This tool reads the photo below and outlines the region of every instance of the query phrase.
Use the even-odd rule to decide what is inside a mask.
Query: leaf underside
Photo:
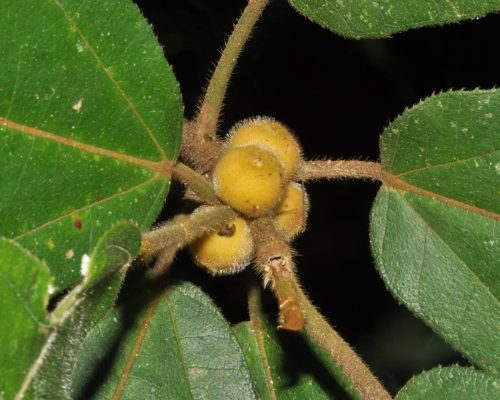
[[[46,313],[46,308],[49,296],[49,286],[51,282],[48,267],[12,241],[0,237],[0,303],[2,308],[0,322],[0,398],[11,399],[15,396],[31,366],[38,356],[46,340],[50,330],[49,322]]]
[[[243,350],[252,380],[257,399],[361,399],[361,397],[337,365],[332,362],[331,358],[315,345],[308,340],[306,336],[295,332],[277,331],[275,327],[263,317],[258,324],[251,322],[243,322],[235,326],[233,330]]]
[[[73,398],[117,399],[156,398],[176,399],[221,398],[254,399],[251,381],[242,352],[228,324],[209,298],[190,283],[176,283],[161,291],[152,294],[143,289],[143,295],[136,295],[132,301],[121,304],[91,332],[80,349],[77,366],[73,381]]]
[[[480,17],[488,13],[500,10],[500,0],[421,0],[411,1],[389,0],[289,0],[290,4],[298,11],[305,16],[323,27],[348,37],[357,38],[375,38],[386,37],[398,32],[420,27],[439,25]]]
[[[435,399],[458,400],[489,400],[498,398],[500,384],[500,380],[486,373],[469,368],[465,368],[457,366],[438,368],[420,374],[410,380],[401,390],[394,400],[422,400]]]
[[[127,222],[121,222],[109,229],[99,241],[90,258],[88,266],[83,269],[86,273],[81,283],[60,300],[53,312],[48,316],[46,309],[48,301],[50,276],[48,268],[16,243],[5,239],[0,239],[0,301],[4,310],[0,324],[0,367],[2,378],[0,385],[1,398],[32,399],[50,398],[70,399],[69,382],[79,345],[87,333],[113,306],[126,272],[126,268],[139,251],[141,235],[137,227]]]
[[[380,274],[395,297],[421,318],[454,347],[476,364],[491,371],[500,371],[500,306],[499,302],[500,290],[500,231],[497,227],[500,208],[500,90],[453,92],[436,95],[406,111],[387,128],[381,138],[382,168],[394,177],[394,181],[380,189],[372,210],[370,231],[372,248]]]
[[[151,225],[162,206],[169,187],[168,163],[177,157],[181,137],[182,109],[178,85],[148,24],[132,2],[115,0],[41,0],[33,2],[4,1],[0,15],[0,57],[2,64],[0,75],[0,175],[0,234],[16,240],[39,257],[47,260],[58,287],[62,289],[77,281],[81,256],[89,253],[102,233],[116,220],[133,218],[144,230]]]

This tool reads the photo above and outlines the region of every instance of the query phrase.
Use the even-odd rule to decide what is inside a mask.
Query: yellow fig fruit
[[[301,158],[301,149],[299,144],[294,136],[287,127],[271,118],[262,117],[241,121],[230,132],[228,136],[228,147],[234,147],[250,145],[254,145],[271,151],[282,164],[284,173],[283,179],[287,181],[291,179],[295,173]]]
[[[206,235],[194,242],[191,247],[196,263],[206,269],[213,275],[220,275],[233,274],[238,272],[245,268],[250,262],[252,258],[254,249],[252,236],[249,228],[245,220],[241,217],[237,217],[217,232],[213,232]]]
[[[305,228],[308,210],[308,200],[307,195],[303,186],[295,182],[291,182],[287,186],[282,200],[276,209],[273,221],[278,232],[282,234],[286,240],[290,240],[299,234],[303,232]]]
[[[220,157],[213,171],[213,180],[214,188],[219,198],[234,209],[250,217],[258,217],[266,214],[276,207],[281,198],[283,189],[283,171],[280,163],[272,153],[256,146],[231,147]]]

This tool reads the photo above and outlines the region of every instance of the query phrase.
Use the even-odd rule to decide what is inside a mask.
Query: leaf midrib
[[[393,175],[388,173],[383,173],[383,185],[400,191],[404,191],[418,194],[424,197],[440,201],[446,204],[493,220],[500,221],[500,214],[493,211],[488,210],[457,200],[432,192],[411,184],[403,180],[399,179],[397,175]]]
[[[161,297],[161,291],[153,298],[147,310],[144,318],[141,322],[141,328],[137,336],[133,347],[128,358],[119,380],[112,397],[112,400],[117,400],[121,398],[121,395],[129,378],[132,369],[136,359],[141,349],[150,326],[154,315]]]
[[[83,151],[103,156],[151,170],[164,177],[170,177],[171,173],[172,161],[165,158],[161,161],[157,162],[142,159],[89,144],[65,137],[60,136],[56,134],[33,127],[21,124],[5,118],[0,117],[0,125],[12,131],[25,134],[32,137],[37,137]]]

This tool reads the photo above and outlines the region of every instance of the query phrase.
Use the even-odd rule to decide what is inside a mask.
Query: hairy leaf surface
[[[149,293],[145,290],[117,308],[90,333],[79,352],[78,363],[74,378],[73,398],[119,399],[156,398],[175,399],[255,399],[249,374],[243,354],[228,324],[210,299],[196,287],[188,283],[175,283],[160,292]]]
[[[376,38],[389,36],[395,33],[418,27],[440,25],[479,17],[491,12],[500,10],[500,0],[416,0],[410,1],[388,0],[288,0],[303,15],[322,26],[345,36],[356,38]]]
[[[178,85],[148,24],[131,1],[109,0],[41,0],[33,2],[3,1],[0,10],[0,57],[2,64],[0,75],[0,234],[18,241],[35,254],[46,260],[60,290],[76,282],[79,276],[79,265],[82,255],[91,251],[97,240],[112,223],[120,219],[135,219],[143,230],[152,224],[164,202],[170,179],[170,161],[177,156],[181,136],[182,110]]]
[[[0,398],[12,399],[20,388],[33,363],[37,358],[50,332],[50,327],[46,312],[46,308],[49,297],[49,287],[51,280],[48,267],[14,242],[0,237],[0,304],[2,308],[0,322]]]
[[[251,375],[254,389],[258,399],[361,399],[360,395],[337,366],[332,362],[330,357],[324,353],[304,335],[294,332],[279,331],[264,318],[258,321],[240,323],[233,328],[245,356]]]
[[[426,322],[447,341],[476,364],[493,371],[500,371],[500,305],[499,301],[500,291],[500,231],[497,226],[500,216],[500,90],[443,93],[425,100],[411,109],[407,110],[386,129],[381,139],[382,167],[389,175],[374,204],[371,217],[371,243],[378,270],[395,297]]]
[[[23,384],[18,393],[18,398],[35,399],[51,398],[64,399],[72,399],[70,391],[71,384],[70,380],[76,361],[76,355],[83,340],[92,327],[112,308],[122,284],[127,268],[139,251],[141,235],[137,227],[127,222],[121,222],[109,229],[98,242],[90,258],[82,260],[82,269],[83,281],[65,296],[50,315],[51,331],[30,371],[25,378]]]
[[[494,377],[483,372],[469,368],[454,366],[453,367],[437,368],[420,374],[411,379],[401,390],[395,398],[397,400],[422,400],[435,399],[458,400],[489,400],[497,398],[500,388],[500,379]]]

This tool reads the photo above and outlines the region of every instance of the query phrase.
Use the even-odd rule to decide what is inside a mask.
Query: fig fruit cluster
[[[292,181],[301,160],[301,149],[299,143],[287,127],[271,118],[260,117],[239,122],[228,134],[225,150],[218,160],[213,172],[213,185],[218,198],[242,215],[225,226],[221,231],[208,234],[197,241],[192,245],[195,261],[213,274],[230,274],[238,272],[251,262],[253,255],[253,242],[251,233],[245,218],[256,218],[270,215],[277,230],[285,240],[291,240],[305,229],[308,206],[307,195],[302,184]]]

